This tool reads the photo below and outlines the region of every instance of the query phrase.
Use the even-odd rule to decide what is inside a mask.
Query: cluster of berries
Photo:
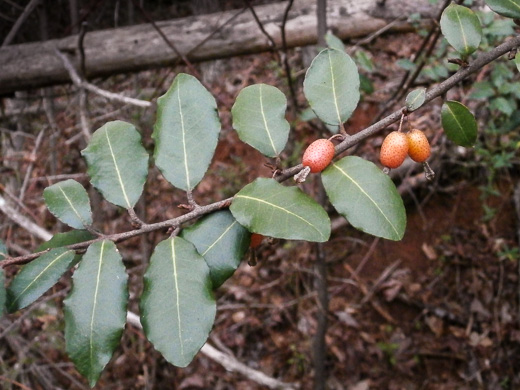
[[[406,133],[395,131],[389,133],[382,143],[380,154],[380,161],[383,166],[394,169],[400,166],[408,155],[409,157],[416,162],[423,163],[429,158],[431,151],[430,145],[425,135],[421,130],[414,129]]]
[[[393,131],[385,138],[381,147],[380,160],[383,166],[394,169],[400,166],[408,155],[415,162],[423,163],[429,158],[431,151],[430,145],[425,135],[421,130],[414,129],[406,133],[399,131]],[[330,163],[335,153],[334,145],[329,139],[319,139],[310,144],[303,154],[302,165],[309,168],[311,173],[315,173],[323,171]]]

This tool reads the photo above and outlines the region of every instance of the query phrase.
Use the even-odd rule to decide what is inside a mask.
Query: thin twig
[[[5,199],[0,195],[0,211],[4,213],[11,220],[22,227],[26,230],[30,232],[41,240],[45,241],[49,240],[53,236],[48,231],[31,221],[27,218],[19,213],[16,209],[9,205]]]
[[[520,45],[520,36],[516,36],[488,52],[482,54],[472,63],[467,67],[461,69],[453,75],[427,92],[425,98],[425,104],[442,95],[461,81],[514,48]],[[202,206],[179,217],[148,225],[136,230],[108,235],[105,237],[115,242],[121,242],[136,236],[154,231],[176,227],[201,216],[230,206],[233,199],[232,197],[208,205]],[[364,140],[376,134],[401,118],[403,107],[378,122],[347,138],[335,147],[335,155],[340,154]],[[3,267],[13,264],[21,264],[26,263],[38,257],[45,252],[40,252],[25,256],[5,259],[0,264]],[[292,177],[303,168],[302,163],[284,170],[276,177],[277,181],[282,182]],[[98,238],[93,240],[68,246],[69,249],[82,250],[102,239]],[[0,210],[3,211],[1,207],[5,207],[6,202],[0,196]],[[36,229],[42,229],[38,225]],[[46,240],[51,238],[46,236]]]
[[[249,367],[237,360],[232,356],[220,351],[206,343],[201,349],[202,353],[212,360],[223,366],[226,370],[239,373],[251,380],[259,384],[267,387],[271,389],[294,389],[298,387],[296,385],[282,382],[263,373]],[[142,327],[139,316],[132,312],[127,312],[127,319],[128,323],[142,330]]]
[[[43,139],[43,135],[45,134],[45,127],[39,133],[36,139],[35,144],[30,156],[30,163],[27,169],[20,191],[19,196],[19,200],[22,204],[24,199],[25,194],[34,166],[34,165],[37,160],[37,153]]]
[[[417,63],[420,59],[421,61],[417,66],[412,76],[410,77],[411,70],[407,70],[403,76],[398,86],[392,95],[385,104],[383,108],[374,121],[377,121],[384,115],[386,111],[394,102],[399,100],[410,87],[418,76],[425,64],[427,59],[433,50],[440,35],[440,28],[439,21],[445,8],[451,3],[451,0],[445,0],[445,1],[435,18],[435,22],[428,34],[423,40],[419,48],[415,53],[412,62]],[[427,51],[427,55],[422,55],[425,50]]]
[[[139,11],[144,18],[157,32],[161,37],[166,44],[171,48],[180,59],[181,57],[183,61],[190,70],[194,76],[195,76],[199,79],[202,79],[198,71],[185,55],[180,52],[176,47],[168,38],[164,33],[157,25],[155,22],[141,6],[136,0],[132,0],[132,2]]]
[[[256,12],[251,4],[249,0],[244,0],[253,17],[260,29],[262,33],[266,36],[273,51],[274,52],[276,52],[276,43],[272,37],[265,29]]]
[[[282,51],[284,54],[283,59],[283,63],[285,72],[291,97],[293,109],[293,112],[296,112],[298,108],[298,103],[294,86],[292,78],[292,73],[288,58],[288,48],[286,36],[286,26],[290,10],[293,4],[294,0],[289,0],[284,12],[281,28]]]
[[[20,28],[27,18],[35,8],[39,4],[41,0],[31,0],[28,4],[11,29],[5,38],[2,44],[2,47],[10,44],[18,32]]]
[[[57,49],[55,49],[55,53],[62,61],[71,78],[72,82],[79,88],[83,88],[111,100],[122,102],[122,103],[134,105],[139,107],[148,108],[152,106],[152,103],[147,101],[142,100],[128,97],[118,94],[104,90],[94,85],[83,80],[79,75],[67,56]]]
[[[323,243],[315,243],[316,256],[314,282],[317,293],[317,327],[313,342],[313,362],[315,375],[314,378],[314,390],[325,390],[327,376],[326,367],[327,345],[326,340],[326,336],[328,325],[329,298],[328,291],[326,258]],[[318,190],[318,200],[320,205],[324,207],[327,199],[324,188],[317,175],[314,182],[317,186]]]

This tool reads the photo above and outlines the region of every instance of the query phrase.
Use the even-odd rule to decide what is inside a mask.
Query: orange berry
[[[256,233],[252,233],[251,235],[250,244],[250,248],[257,248],[262,242],[264,238],[264,236],[260,234]]]
[[[417,129],[414,129],[407,134],[409,146],[408,154],[412,160],[422,163],[429,158],[431,151],[430,145],[425,135],[422,131]]]
[[[390,168],[396,168],[400,166],[406,158],[408,151],[409,145],[407,137],[403,132],[393,131],[387,135],[382,144],[380,152],[380,161],[383,166]]]
[[[318,139],[309,145],[305,151],[302,158],[302,162],[303,166],[308,166],[311,172],[315,173],[323,171],[330,163],[333,157],[335,152],[334,145],[330,140],[326,139]]]

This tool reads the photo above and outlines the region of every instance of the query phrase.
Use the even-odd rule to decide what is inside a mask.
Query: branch
[[[10,44],[16,35],[20,28],[27,18],[38,4],[39,4],[41,0],[31,0],[13,26],[3,41],[2,46],[6,46]]]
[[[233,357],[220,351],[206,343],[202,348],[201,352],[208,357],[224,367],[227,371],[238,372],[253,381],[259,384],[267,387],[271,389],[296,389],[294,385],[282,382],[267,375],[261,372],[251,368],[237,360]],[[138,315],[129,311],[127,314],[127,319],[128,323],[140,329],[143,329]]]
[[[79,75],[67,56],[60,51],[56,47],[55,51],[56,55],[62,60],[63,64],[68,72],[73,83],[79,88],[83,88],[111,100],[119,101],[123,103],[128,104],[134,105],[139,107],[148,108],[152,106],[151,102],[133,98],[128,97],[118,94],[107,91],[100,88],[94,85],[83,80]]]
[[[108,235],[104,237],[68,246],[66,248],[77,250],[84,250],[90,245],[103,239],[108,239],[117,243],[142,234],[162,229],[179,226],[184,223],[221,209],[229,207],[233,199],[232,197],[205,206],[201,206],[188,213],[176,218],[152,224],[145,224],[141,228],[126,232]],[[488,52],[481,55],[469,66],[461,69],[455,74],[426,93],[425,104],[442,95],[458,83],[488,64],[514,48],[520,45],[520,35],[511,39]],[[398,110],[360,132],[348,137],[335,147],[336,156],[369,137],[374,135],[399,120],[405,107]],[[0,262],[0,266],[4,267],[14,264],[25,264],[46,252],[39,252],[26,256],[8,258]],[[284,170],[276,177],[277,181],[282,182],[292,177],[303,169],[302,163]]]
[[[14,222],[42,240],[46,241],[52,238],[52,234],[46,230],[19,213],[16,209],[9,205],[5,199],[0,195],[0,210],[10,219]]]

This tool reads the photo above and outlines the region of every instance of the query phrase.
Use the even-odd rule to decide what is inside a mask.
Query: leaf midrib
[[[127,205],[127,207],[129,210],[132,206],[127,195],[123,180],[122,179],[118,164],[113,150],[109,136],[108,132],[106,129],[105,134],[110,151],[111,156],[113,161],[119,184],[123,194],[123,196]]]
[[[77,216],[80,220],[81,222],[84,226],[88,225],[87,223],[82,217],[75,207],[73,203],[69,198],[66,193],[62,188],[62,186],[58,185],[58,189],[60,190],[62,194],[65,198],[67,202],[70,206],[73,211]]]
[[[253,197],[246,195],[242,195],[238,194],[240,195],[235,195],[236,198],[242,198],[259,202],[281,210],[301,220],[307,224],[311,227],[317,232],[318,232],[321,237],[324,238],[324,236],[322,232],[313,225],[313,224],[297,214],[290,211],[282,207],[270,202],[268,202],[262,199]]]
[[[93,354],[94,348],[94,342],[93,338],[94,328],[94,324],[96,312],[98,296],[100,281],[101,271],[103,263],[103,259],[105,244],[106,246],[106,240],[101,243],[100,253],[98,263],[99,263],[96,278],[93,306],[91,314],[90,331],[89,342],[90,354],[89,359],[91,371],[95,365],[93,364],[94,358]]]
[[[66,251],[58,256],[41,271],[17,296],[11,303],[9,306],[9,310],[10,310],[14,307],[16,302],[22,297],[24,293],[42,277],[48,269],[52,266],[64,256],[72,251]]]
[[[462,125],[459,121],[456,115],[449,105],[450,104],[446,104],[446,106],[450,113],[452,117],[460,129],[461,130],[460,132],[466,141],[467,145],[471,143],[471,141],[466,134]]]
[[[275,155],[279,155],[274,144],[274,142],[270,132],[267,120],[265,115],[263,103],[263,99],[262,86],[261,84],[259,88],[259,93],[260,109],[264,125],[265,130],[267,134],[272,148]]]
[[[178,333],[180,348],[181,350],[181,354],[184,358],[184,348],[182,336],[182,323],[180,311],[180,294],[178,282],[177,264],[176,260],[175,245],[175,239],[171,239],[171,252],[173,272],[174,285],[176,294],[176,305],[177,317]]]
[[[375,201],[357,182],[342,169],[336,164],[332,164],[332,166],[338,170],[359,189],[364,196],[371,202],[372,202],[375,207],[388,223],[391,228],[392,228],[398,238],[400,234],[398,230],[390,220],[379,206]]]
[[[338,125],[341,125],[342,121],[340,112],[338,104],[338,98],[336,93],[335,82],[334,68],[333,68],[331,56],[331,49],[329,49],[328,55],[329,63],[331,78],[332,93],[333,95],[336,113],[338,118]]]
[[[234,221],[233,221],[219,237],[200,255],[204,257],[217,243],[223,239],[223,238],[231,229],[237,222],[236,220]]]
[[[180,120],[182,140],[183,154],[185,172],[186,180],[186,187],[187,191],[191,191],[190,181],[190,177],[188,163],[188,159],[186,141],[186,131],[185,127],[184,114],[182,108],[182,103],[180,93],[181,88],[179,84],[177,91],[177,97],[178,105]]]

